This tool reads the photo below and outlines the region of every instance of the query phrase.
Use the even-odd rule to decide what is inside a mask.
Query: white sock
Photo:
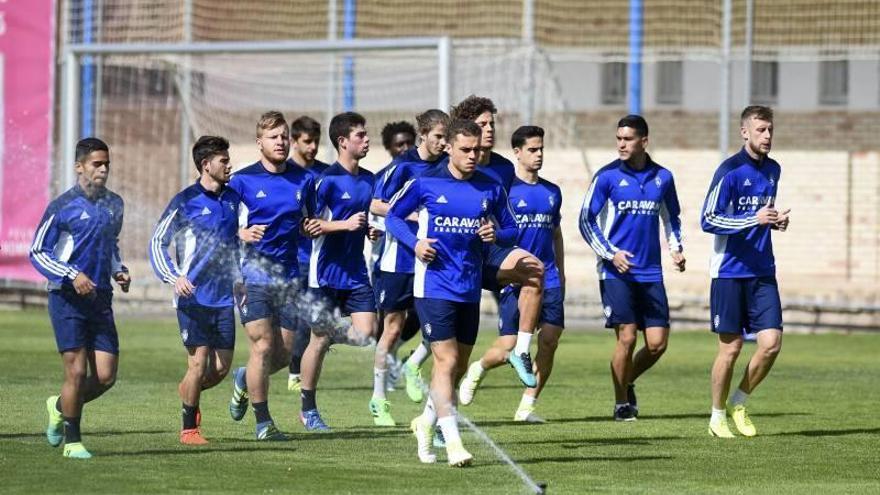
[[[451,415],[438,418],[437,423],[440,427],[447,445],[461,441],[457,423],[456,415]]]
[[[514,350],[514,355],[518,356],[524,353],[529,353],[529,349],[531,340],[533,334],[525,332],[519,331],[517,334],[517,338]]]
[[[749,397],[749,394],[745,393],[741,389],[737,388],[733,395],[730,399],[730,404],[735,406],[738,405],[744,405],[746,401]]]
[[[422,417],[425,422],[433,426],[438,420],[435,408],[432,400],[429,396],[422,414]]]
[[[289,379],[298,379],[300,378],[300,374],[289,373]]]
[[[421,366],[430,354],[430,350],[425,345],[422,341],[415,349],[411,355],[407,360],[407,365],[417,368]]]
[[[616,411],[624,407],[628,407],[630,403],[626,402],[621,402],[623,403],[616,403],[615,406],[615,411]]]
[[[710,421],[722,420],[726,420],[726,410],[724,409],[717,409],[713,407],[711,410],[711,416]]]
[[[533,406],[536,402],[537,398],[533,396],[525,394],[523,394],[521,399],[520,406]]]
[[[481,378],[485,375],[486,371],[482,365],[481,360],[477,360],[469,366],[467,374],[477,379]]]
[[[374,383],[373,396],[374,398],[385,399],[386,397],[385,384],[387,373],[387,369],[374,368]]]

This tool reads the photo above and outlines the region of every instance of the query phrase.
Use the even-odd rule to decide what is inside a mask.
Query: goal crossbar
[[[75,158],[75,147],[78,137],[78,113],[80,66],[80,59],[85,56],[128,55],[183,55],[281,53],[337,53],[341,55],[349,53],[403,50],[436,50],[438,73],[438,87],[437,100],[438,108],[448,108],[451,100],[452,44],[450,37],[410,37],[403,38],[348,39],[342,40],[296,40],[228,42],[142,43],[110,43],[68,44],[62,49],[63,64],[61,97],[62,101],[61,116],[61,155],[65,170],[63,178],[65,187],[71,187],[75,180],[73,165]]]

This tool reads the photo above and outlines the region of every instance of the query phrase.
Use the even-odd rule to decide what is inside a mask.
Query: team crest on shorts
[[[432,328],[430,323],[426,323],[424,326],[425,333],[430,336],[432,331]]]
[[[713,319],[713,324],[714,328],[718,328],[720,324],[720,315],[716,314]]]
[[[386,293],[385,289],[380,292],[379,301],[381,303],[383,303],[385,299]]]
[[[185,344],[188,339],[188,330],[184,328],[180,330],[180,334],[182,339]]]
[[[603,311],[603,312],[606,317],[606,318],[610,317],[612,313],[612,309],[610,305],[604,306]]]

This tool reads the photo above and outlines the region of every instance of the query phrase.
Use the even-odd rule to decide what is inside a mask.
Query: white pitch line
[[[480,429],[468,418],[459,412],[458,415],[460,421],[462,422],[493,450],[496,456],[510,467],[519,477],[529,490],[538,495],[544,495],[544,488],[539,485],[528,475],[524,469],[520,466],[485,433]]]

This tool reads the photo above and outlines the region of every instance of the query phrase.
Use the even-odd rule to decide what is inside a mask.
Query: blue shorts
[[[498,292],[503,288],[502,284],[498,281],[498,273],[503,262],[517,247],[501,247],[493,243],[485,246],[483,250],[482,281],[482,288],[494,292]]]
[[[65,288],[60,290],[50,290],[48,296],[48,311],[54,331],[58,352],[64,352],[84,348],[90,350],[101,351],[116,355],[119,354],[118,336],[112,309],[112,290],[95,291],[92,296],[78,296],[72,288]]]
[[[507,286],[501,292],[501,299],[499,305],[499,335],[516,335],[519,330],[519,319],[520,315],[518,305],[519,287]],[[542,306],[538,324],[544,323],[564,328],[564,300],[561,288],[544,289]]]
[[[297,314],[301,312],[298,307],[299,300],[298,293],[299,282],[296,280],[289,284],[265,285],[246,284],[246,300],[238,302],[241,323],[245,325],[250,322],[267,318],[271,318],[273,326],[279,324],[282,328],[293,331],[297,326]]]
[[[777,329],[782,330],[783,326],[781,305],[777,282],[774,276],[766,277],[734,278],[717,278],[712,280],[711,285],[710,304],[712,331],[716,333],[752,333],[767,329]]]
[[[216,349],[222,349],[233,350],[235,343],[235,322],[233,306],[221,307],[210,307],[198,305],[189,305],[177,308],[177,315],[182,343],[187,347],[199,347],[204,346]]]
[[[398,273],[382,272],[378,278],[377,291],[378,309],[385,311],[400,311],[414,308],[413,285],[414,274],[410,273]]]
[[[429,342],[434,342],[455,339],[460,343],[471,346],[475,344],[479,328],[480,312],[480,307],[479,303],[454,302],[440,299],[424,298],[415,298],[415,306],[419,319],[422,324],[422,337]]]
[[[310,325],[318,327],[323,326],[325,317],[338,311],[343,316],[347,316],[353,313],[369,312],[376,313],[375,296],[372,287],[367,285],[353,289],[334,289],[329,287],[313,288],[308,289],[307,303],[314,309],[309,311],[310,319]]]
[[[620,325],[636,323],[640,330],[652,327],[670,328],[668,302],[664,282],[638,282],[615,279],[600,280],[600,290],[604,313],[606,318],[605,328],[616,328]]]

